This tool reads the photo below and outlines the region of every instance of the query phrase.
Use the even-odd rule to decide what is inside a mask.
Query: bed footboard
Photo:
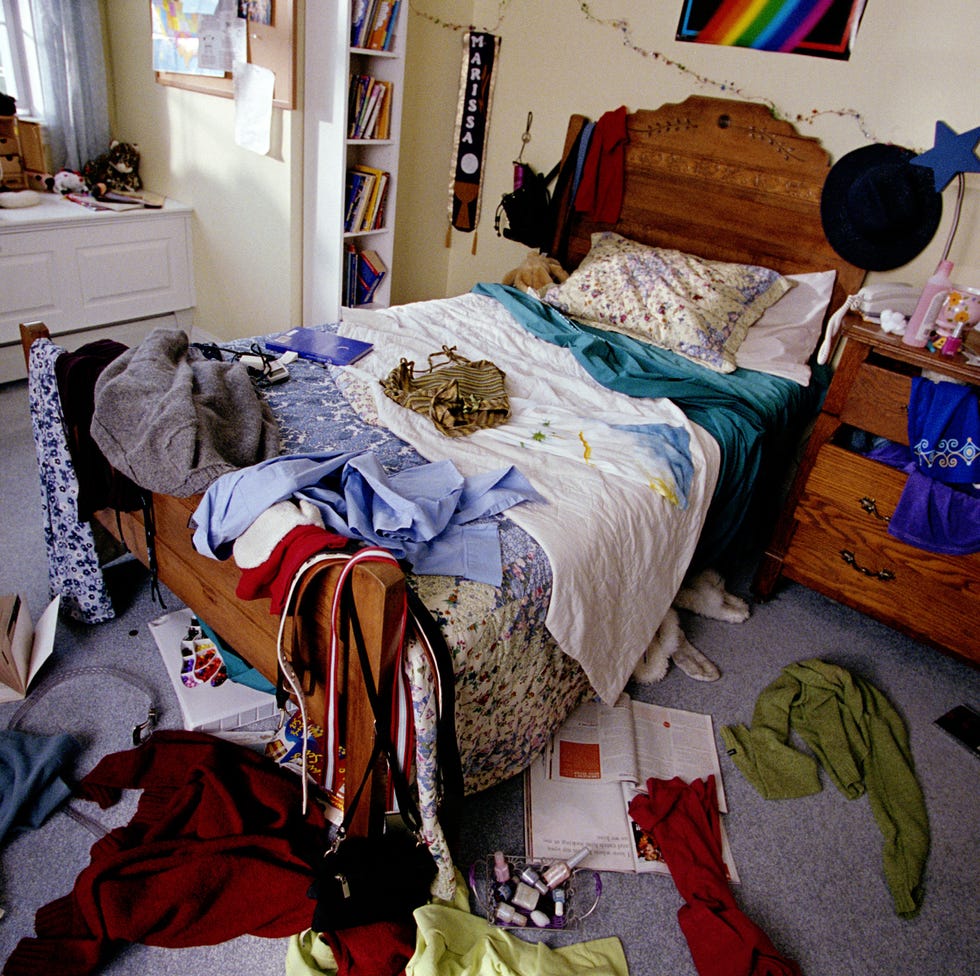
[[[270,613],[269,599],[242,600],[235,595],[240,572],[231,560],[221,562],[201,555],[193,547],[189,522],[201,496],[183,498],[154,493],[152,503],[155,526],[154,545],[158,580],[226,641],[230,647],[274,683],[277,676],[277,634],[280,616]],[[355,566],[351,575],[352,593],[377,687],[391,689],[401,631],[401,613],[404,605],[405,577],[399,568],[390,563],[363,563]],[[340,566],[318,577],[318,591],[304,599],[303,646],[314,649],[308,665],[312,691],[306,698],[311,721],[323,725],[325,714],[325,664],[330,632],[332,599]],[[349,658],[344,711],[347,781],[359,783],[374,748],[374,718],[366,693],[357,654]],[[145,565],[149,562],[142,512],[119,513],[106,509],[95,514],[95,520]],[[366,802],[359,803],[349,832],[361,836],[381,830],[386,804],[386,777],[382,759],[372,772],[365,793]],[[19,327],[26,361],[31,343],[49,335],[44,323],[30,323]]]

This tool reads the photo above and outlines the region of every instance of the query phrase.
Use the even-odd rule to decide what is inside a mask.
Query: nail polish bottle
[[[522,881],[517,884],[512,900],[515,906],[527,911],[531,911],[537,908],[539,900],[541,896],[538,890]]]
[[[962,335],[963,327],[962,323],[958,323],[955,327],[951,335],[946,338],[940,351],[942,355],[951,357],[956,355],[962,344]]]
[[[504,924],[522,927],[526,926],[527,922],[527,918],[519,912],[512,906],[506,903],[502,903],[497,906],[496,913],[496,919]]]
[[[552,892],[552,896],[554,900],[554,912],[556,920],[564,917],[565,906],[567,894],[564,888],[560,887],[556,887]]]
[[[567,860],[563,861],[558,861],[549,866],[544,873],[542,878],[548,889],[552,889],[567,880],[576,866],[582,862],[590,853],[589,847],[583,847]]]
[[[502,851],[496,851],[494,855],[494,873],[495,877],[498,882],[505,882],[509,880],[511,875],[510,867]]]
[[[542,895],[548,891],[548,885],[543,882],[539,874],[531,867],[526,867],[519,875],[521,881],[536,888]]]

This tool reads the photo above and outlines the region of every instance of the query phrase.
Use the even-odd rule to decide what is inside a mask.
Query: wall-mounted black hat
[[[825,181],[821,198],[821,216],[825,234],[830,244],[839,255],[858,267],[873,271],[889,270],[905,264],[918,255],[931,241],[938,227],[942,213],[942,196],[935,188],[929,170],[909,163],[917,155],[912,151],[896,145],[873,144],[849,152],[832,167]]]

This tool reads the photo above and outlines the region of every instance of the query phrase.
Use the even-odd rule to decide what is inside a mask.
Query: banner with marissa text
[[[500,48],[500,37],[484,32],[467,32],[464,37],[464,49],[460,85],[460,100],[457,114],[455,135],[456,155],[451,177],[450,219],[452,227],[467,232],[475,231],[479,218],[484,164],[492,103],[495,65]]]

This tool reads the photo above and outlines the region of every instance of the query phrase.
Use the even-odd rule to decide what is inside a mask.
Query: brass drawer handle
[[[844,562],[865,576],[882,581],[891,581],[895,579],[895,573],[888,569],[883,569],[875,571],[859,565],[856,561],[854,553],[845,549],[839,552]]]
[[[879,520],[886,522],[890,521],[890,516],[883,515],[877,510],[876,499],[865,496],[858,501],[864,511],[872,515]]]

